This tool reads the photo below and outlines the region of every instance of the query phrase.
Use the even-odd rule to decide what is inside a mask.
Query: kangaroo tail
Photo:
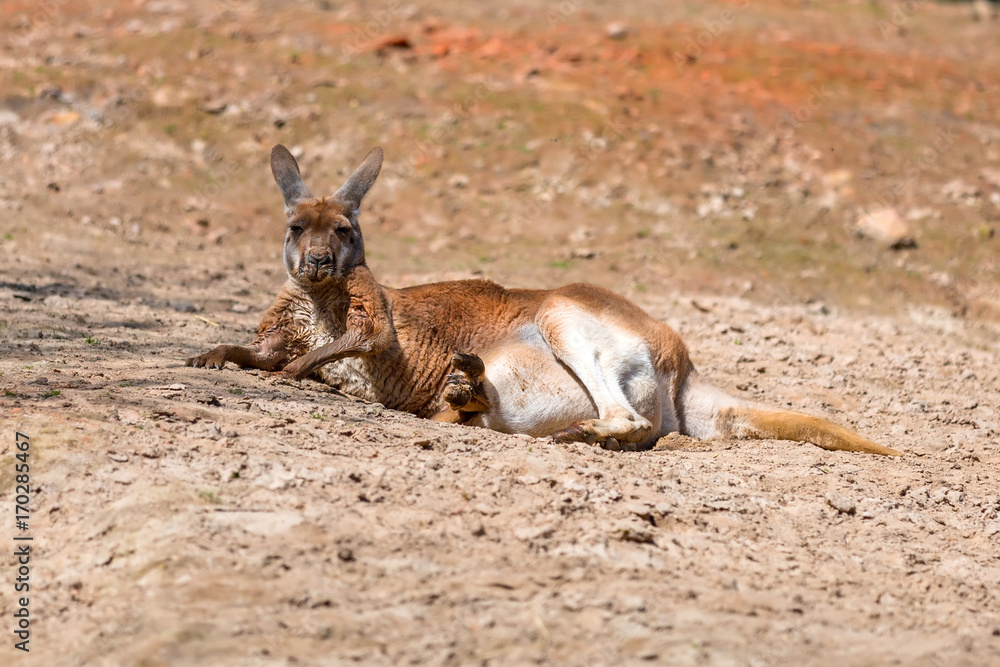
[[[901,452],[875,443],[843,427],[825,419],[791,411],[778,410],[756,405],[731,396],[716,387],[703,383],[693,373],[681,390],[681,432],[698,438],[729,437],[745,439],[777,439],[811,443],[827,450],[860,452],[890,456],[902,456]]]

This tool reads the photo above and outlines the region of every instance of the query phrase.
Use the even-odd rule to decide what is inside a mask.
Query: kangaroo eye
[[[301,233],[303,231],[303,227],[301,225],[295,224],[291,224],[293,225],[289,225],[289,231],[295,234]]]
[[[335,230],[339,236],[343,238],[348,238],[350,235],[351,229],[347,227],[340,227]]]

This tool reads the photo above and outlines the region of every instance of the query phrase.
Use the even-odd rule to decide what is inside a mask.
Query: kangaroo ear
[[[272,173],[277,184],[281,190],[284,198],[286,210],[290,209],[303,200],[313,198],[312,194],[302,180],[297,162],[290,152],[282,145],[275,145],[271,152],[270,161]]]
[[[351,210],[358,211],[362,200],[377,178],[383,161],[383,150],[379,147],[375,147],[368,154],[362,163],[334,195]]]

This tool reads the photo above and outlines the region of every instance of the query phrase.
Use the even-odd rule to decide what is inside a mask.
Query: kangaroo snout
[[[305,258],[306,265],[313,268],[317,269],[333,265],[333,256],[330,252],[321,253],[308,252]]]
[[[299,272],[301,277],[313,281],[318,281],[334,274],[336,269],[334,255],[327,249],[322,250],[308,250],[303,254]]]

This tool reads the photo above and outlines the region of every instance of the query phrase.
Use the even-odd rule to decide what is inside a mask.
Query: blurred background
[[[549,286],[587,279],[632,296],[721,293],[767,302],[894,312],[919,302],[960,316],[996,318],[1000,311],[1000,26],[993,3],[861,1],[608,2],[603,0],[526,0],[498,5],[437,0],[257,2],[243,0],[90,2],[4,2],[0,119],[0,197],[4,280],[114,290],[196,311],[232,307],[234,295],[248,297],[251,311],[265,307],[284,277],[279,256],[284,216],[266,161],[273,143],[291,147],[313,192],[332,193],[374,144],[384,146],[387,161],[362,217],[370,264],[383,282],[392,286],[479,275],[513,286]]]

